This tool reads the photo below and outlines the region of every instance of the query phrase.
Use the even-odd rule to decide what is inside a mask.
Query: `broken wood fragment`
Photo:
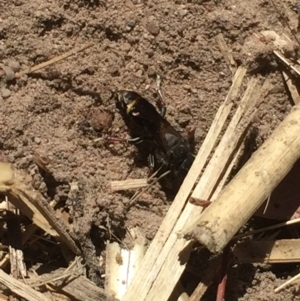
[[[14,278],[18,279],[18,277],[23,278],[27,276],[27,272],[26,267],[24,260],[24,254],[22,248],[22,231],[19,216],[19,212],[8,200],[7,205],[8,208],[7,213],[7,230],[9,249],[10,269],[10,273]]]
[[[13,170],[12,164],[0,162],[0,170],[5,171],[0,173],[0,192],[8,197],[11,203],[30,219],[39,227],[52,236],[55,237],[64,243],[76,254],[82,253],[70,235],[66,225],[59,219],[57,217],[53,209],[43,197],[40,193],[31,188],[27,185],[25,183],[26,174],[20,171]]]
[[[115,297],[109,297],[103,289],[98,287],[98,286],[84,276],[81,275],[81,270],[83,267],[80,261],[81,259],[79,256],[67,269],[60,268],[50,273],[45,273],[25,280],[30,287],[41,287],[46,285],[49,291],[64,294],[72,299],[82,301],[93,301],[97,300],[102,301],[116,301]]]
[[[228,47],[222,34],[221,33],[216,36],[216,40],[219,46],[221,52],[232,74],[234,74],[234,73],[236,69],[236,63],[233,58],[232,54]]]
[[[34,289],[18,280],[5,273],[3,270],[0,270],[0,283],[1,283],[7,287],[10,291],[27,300],[34,301],[51,301],[51,300],[41,293],[34,290]]]
[[[220,252],[236,233],[255,212],[289,171],[300,156],[300,105],[297,105],[259,149],[253,155],[229,184],[225,188],[215,202],[207,208],[204,212],[190,227],[185,233],[190,238],[192,237],[196,239],[214,253]]]
[[[249,241],[243,242],[237,245],[233,251],[234,255],[239,263],[283,263],[300,262],[300,239],[282,239],[284,240],[256,241],[251,240]]]
[[[94,283],[83,276],[80,276],[69,281],[65,284],[62,286],[58,286],[62,292],[68,294],[66,295],[72,296],[75,300],[86,301],[117,301],[119,300],[111,296],[107,296],[106,292],[102,289],[95,285]]]
[[[125,293],[133,277],[136,273],[140,266],[145,253],[145,242],[141,244],[136,242],[132,250],[123,249],[116,243],[111,243],[107,245],[106,270],[106,291],[108,295],[121,299]]]

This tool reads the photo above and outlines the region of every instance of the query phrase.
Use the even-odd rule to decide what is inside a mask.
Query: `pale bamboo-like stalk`
[[[226,172],[230,160],[241,142],[241,138],[252,119],[255,106],[261,94],[262,88],[255,79],[250,79],[247,89],[225,133],[215,151],[212,158],[205,169],[196,187],[194,193],[197,189],[197,194],[192,193],[192,197],[206,200],[210,198],[216,188],[222,177]],[[145,300],[147,301],[158,300],[164,301],[168,299],[171,293],[182,274],[185,268],[185,263],[190,253],[193,244],[190,242],[185,242],[184,239],[176,239],[176,234],[182,230],[186,224],[195,219],[201,214],[203,208],[198,208],[192,205],[187,204],[176,224],[162,252],[168,251],[167,256]],[[198,187],[202,187],[200,191]]]
[[[205,211],[189,228],[185,233],[187,237],[196,239],[214,253],[220,252],[232,238],[235,234],[247,221],[261,205],[279,183],[289,171],[300,156],[300,105],[297,105],[259,149],[253,155],[229,184],[225,188],[215,202],[211,205]]]

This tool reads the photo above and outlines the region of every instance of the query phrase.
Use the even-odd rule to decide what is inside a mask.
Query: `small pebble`
[[[131,29],[136,25],[136,21],[134,19],[130,19],[126,21],[126,26],[127,26]]]
[[[6,81],[10,81],[14,79],[15,78],[15,74],[12,68],[8,66],[2,65],[2,68],[5,73],[5,79]]]
[[[10,97],[11,95],[11,91],[8,89],[4,87],[1,89],[1,95],[3,99],[6,99]]]
[[[201,141],[199,140],[203,139],[204,133],[203,129],[199,126],[197,127],[196,128],[194,132],[194,137],[195,141]]]
[[[40,144],[41,143],[41,139],[37,137],[34,137],[34,141],[36,144]]]
[[[16,60],[13,60],[9,61],[8,65],[14,72],[18,72],[20,70],[20,66],[19,62],[15,61]]]
[[[39,189],[39,191],[43,191],[43,192],[47,191],[47,186],[45,182],[41,182]]]
[[[160,30],[159,24],[155,18],[154,17],[150,17],[146,25],[146,28],[149,32],[150,33],[155,36],[157,36],[159,34]]]
[[[134,74],[138,77],[141,77],[143,73],[143,70],[139,69],[141,70],[139,70]]]
[[[182,17],[186,16],[188,14],[188,10],[184,9],[180,9],[179,11],[179,15]]]
[[[129,52],[131,48],[130,44],[129,43],[125,43],[121,46],[121,50],[125,52]]]

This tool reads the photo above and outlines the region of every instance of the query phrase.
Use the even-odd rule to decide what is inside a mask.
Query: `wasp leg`
[[[164,118],[166,114],[166,107],[162,107],[161,112],[160,110],[160,115]]]
[[[161,78],[159,74],[157,74],[156,79],[156,81],[157,91],[160,97],[160,99],[162,102],[163,103],[164,103],[163,98],[162,92],[161,89]]]
[[[157,92],[160,98],[161,104],[162,104],[162,108],[160,112],[160,115],[164,118],[166,114],[166,108],[165,103],[163,99],[163,95],[161,89],[161,79],[160,75],[157,74],[156,82],[157,88]]]
[[[153,154],[149,154],[148,159],[149,170],[148,175],[148,179],[150,179],[153,174],[155,165],[155,159]]]
[[[122,142],[126,143],[128,139],[117,137],[112,136],[108,136],[107,138],[106,136],[106,140],[114,142]]]
[[[137,137],[133,138],[127,139],[128,142],[134,144],[139,144],[143,142],[145,140],[141,137]]]
[[[120,142],[136,144],[142,143],[145,140],[141,137],[131,138],[129,139],[117,137],[109,136],[108,135],[107,140],[114,142]]]

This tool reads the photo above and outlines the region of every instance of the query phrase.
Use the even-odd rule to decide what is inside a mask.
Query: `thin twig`
[[[61,55],[55,57],[47,61],[37,65],[33,67],[28,70],[19,72],[20,73],[16,73],[16,78],[19,78],[23,76],[24,75],[35,72],[39,70],[54,64],[71,56],[75,54],[83,51],[88,48],[92,47],[94,44],[91,43],[91,44],[86,45],[78,49],[73,49]]]
[[[161,179],[167,175],[172,171],[168,170],[159,177],[154,179],[150,184],[139,192],[134,195],[131,199],[128,205],[127,204],[127,209],[131,207],[132,205],[141,194],[145,192],[157,182]]]
[[[73,278],[79,277],[82,274],[78,272],[77,273],[73,271],[69,271],[68,273],[63,273],[62,275],[40,281],[41,280],[36,280],[36,282],[28,283],[31,287],[39,287],[43,286],[47,284],[53,284],[53,282],[64,279]],[[70,277],[71,276],[73,277]]]
[[[128,250],[130,249],[128,245],[126,245],[126,243],[119,238],[107,228],[103,226],[100,225],[99,228],[104,230],[108,232],[109,232],[110,236],[114,237],[116,240],[117,241],[121,244],[119,245],[123,245],[125,249],[129,249]]]
[[[267,199],[267,201],[264,209],[263,214],[265,214],[269,205],[270,200],[271,196],[271,194],[270,194]]]
[[[300,273],[290,279],[288,280],[284,283],[275,289],[274,292],[277,293],[279,292],[290,284],[294,282],[300,278]]]
[[[296,219],[284,222],[274,225],[259,229],[251,231],[241,234],[234,236],[233,239],[238,239],[253,235],[254,234],[255,234],[270,230],[275,229],[286,226],[298,223],[300,223],[300,218],[298,218]]]
[[[274,51],[273,52],[278,59],[285,65],[289,68],[293,70],[298,76],[300,76],[300,72],[293,64],[288,61],[288,60],[280,51],[276,50]]]

